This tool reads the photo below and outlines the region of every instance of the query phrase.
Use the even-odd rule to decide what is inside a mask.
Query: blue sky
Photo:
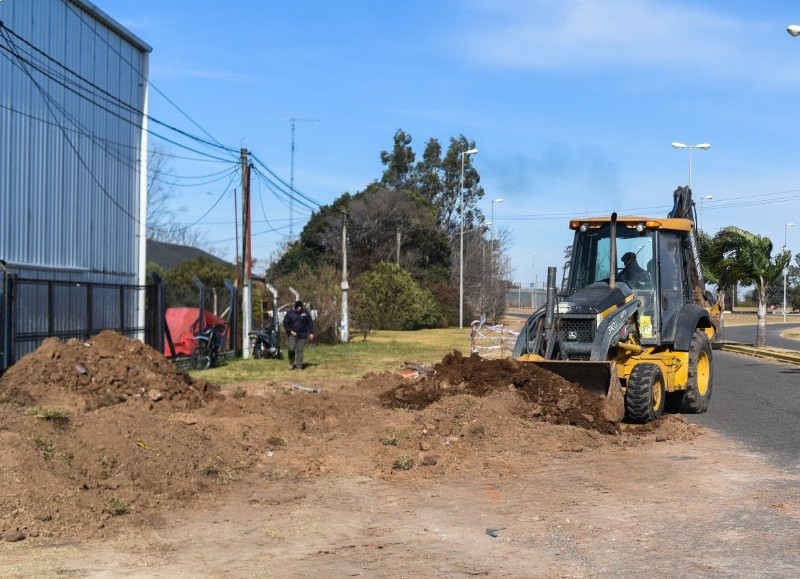
[[[494,208],[494,227],[509,229],[515,240],[510,252],[516,283],[544,282],[547,265],[562,266],[564,247],[570,243],[569,216],[617,213],[666,215],[675,188],[689,181],[689,152],[669,147],[672,141],[713,146],[692,152],[692,186],[696,198],[714,196],[703,203],[701,225],[708,233],[731,224],[772,239],[777,251],[787,238],[789,248],[800,249],[800,39],[788,36],[785,26],[800,22],[800,6],[795,2],[647,0],[413,0],[389,3],[376,0],[308,1],[94,0],[96,5],[152,46],[150,114],[159,120],[236,148],[245,146],[288,183],[291,176],[291,118],[310,119],[295,122],[294,187],[323,206],[345,192],[357,193],[382,174],[380,152],[391,148],[394,133],[401,128],[414,138],[412,145],[419,157],[427,140],[435,137],[445,146],[460,133],[475,141],[480,151],[473,159],[487,194],[480,206],[488,217],[492,199],[503,198]],[[209,241],[231,260],[235,254],[234,207],[227,181],[178,188],[174,203],[187,223],[200,220]],[[254,183],[254,257],[266,263],[292,230],[298,234],[311,212],[288,202]],[[225,167],[177,158],[173,174],[201,178]]]

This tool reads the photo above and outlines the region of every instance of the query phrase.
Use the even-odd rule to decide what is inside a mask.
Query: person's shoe
[[[294,370],[295,368],[296,367],[292,364],[289,364],[289,368],[290,370]]]

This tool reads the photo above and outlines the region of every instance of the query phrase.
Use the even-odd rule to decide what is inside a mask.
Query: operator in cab
[[[650,278],[648,273],[638,264],[635,253],[631,252],[626,252],[622,257],[624,268],[617,277],[618,281],[626,283],[631,287],[640,287],[643,285],[650,284]]]

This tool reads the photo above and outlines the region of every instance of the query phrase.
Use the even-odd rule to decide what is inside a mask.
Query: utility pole
[[[250,204],[250,167],[248,162],[249,150],[242,148],[241,153],[242,189],[243,250],[242,263],[243,274],[242,295],[242,351],[244,359],[248,359],[252,356],[249,347],[249,336],[252,326],[252,297],[251,274],[252,261],[251,250],[251,227]]]
[[[400,268],[400,258],[401,238],[401,232],[400,227],[398,224],[396,234],[396,265]]]
[[[341,334],[340,340],[343,344],[349,342],[349,323],[348,294],[349,286],[347,276],[347,213],[343,213],[342,228],[342,249],[343,257],[341,290],[342,288],[342,311]]]

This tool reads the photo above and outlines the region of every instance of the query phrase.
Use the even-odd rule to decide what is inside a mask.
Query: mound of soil
[[[416,383],[396,385],[381,396],[381,401],[386,405],[393,408],[423,409],[447,396],[462,394],[483,397],[502,390],[507,390],[516,394],[515,414],[523,418],[558,424],[573,425],[609,434],[619,432],[618,421],[609,420],[600,399],[557,375],[533,364],[517,362],[511,359],[487,360],[474,353],[467,359],[457,350],[435,365],[435,374]]]
[[[151,347],[111,331],[105,331],[86,342],[73,340],[63,343],[55,338],[47,338],[38,349],[10,367],[1,379],[0,402],[21,405],[63,405],[74,410],[91,410],[128,401],[157,401],[185,409],[196,408],[217,395],[218,387],[205,382],[193,380]]]
[[[0,536],[12,541],[28,537],[81,538],[112,535],[127,529],[155,524],[164,512],[217,500],[235,485],[264,484],[330,475],[356,475],[412,483],[417,480],[488,470],[499,476],[512,476],[541,453],[578,452],[664,440],[691,439],[701,431],[678,417],[668,416],[645,428],[606,421],[596,407],[598,402],[573,385],[533,365],[450,354],[437,364],[433,376],[409,379],[398,374],[370,374],[355,382],[311,381],[237,384],[223,391],[213,385],[190,378],[152,348],[112,332],[104,332],[88,342],[49,340],[0,376]]]

